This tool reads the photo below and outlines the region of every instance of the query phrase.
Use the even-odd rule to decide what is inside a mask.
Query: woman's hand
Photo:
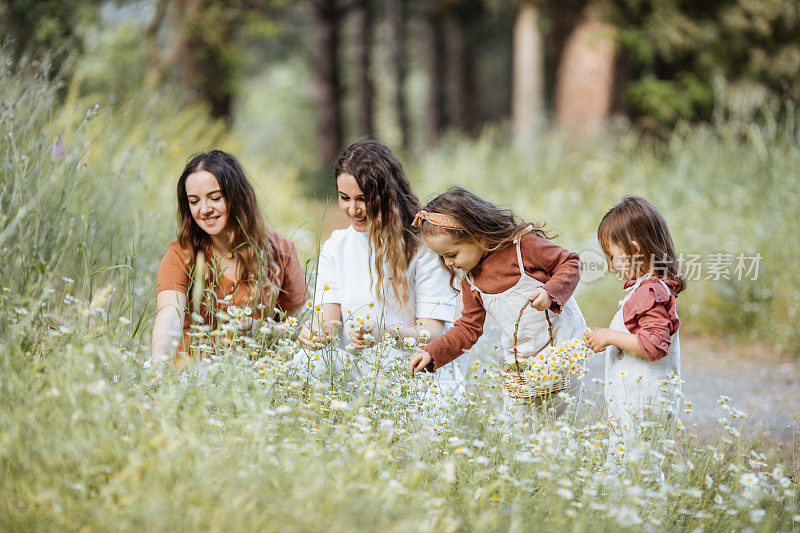
[[[255,331],[256,322],[253,318],[249,316],[245,316],[240,320],[239,331],[240,334],[250,336],[254,335]]]
[[[341,325],[341,309],[339,304],[322,304],[321,309],[321,315],[317,312],[313,313],[310,326],[305,323],[302,327],[298,340],[305,348],[315,349],[319,348],[332,342],[338,332]]]
[[[549,309],[553,302],[551,297],[543,287],[538,287],[528,299],[532,308],[542,311]]]
[[[586,343],[588,347],[597,353],[605,350],[608,346],[612,345],[612,334],[611,330],[604,328],[596,328],[586,335]]]
[[[431,355],[427,352],[423,350],[418,350],[412,355],[409,367],[410,372],[413,378],[415,372],[425,372],[425,368],[433,361]]]
[[[350,331],[349,336],[355,348],[361,349],[371,346],[375,341],[378,334],[377,325],[374,321],[367,321],[356,329]]]
[[[306,323],[302,327],[298,339],[302,346],[312,349],[317,349],[329,344],[332,342],[338,329],[339,321],[331,321],[309,327]]]

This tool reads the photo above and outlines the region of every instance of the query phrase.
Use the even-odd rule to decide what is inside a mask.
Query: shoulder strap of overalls
[[[662,280],[659,278],[657,278],[658,282],[667,290],[667,292],[671,294],[672,291],[671,290],[667,284]]]
[[[476,291],[480,292],[480,291],[474,284],[472,280],[471,273],[467,272],[465,276],[465,278],[473,290]]]
[[[625,290],[625,294],[621,300],[619,300],[619,304],[620,308],[624,305],[640,286],[642,282],[650,277],[649,273],[637,279],[635,284]]]
[[[514,241],[516,247],[516,251],[519,269],[522,276],[526,276],[525,275],[524,267],[521,252],[521,247],[520,242],[522,235],[519,235]],[[527,229],[533,230],[532,226],[530,226]]]
[[[647,273],[636,280],[635,284],[630,287],[625,291],[629,294],[630,294],[634,293],[641,285],[645,280],[650,278],[651,277],[651,273]]]

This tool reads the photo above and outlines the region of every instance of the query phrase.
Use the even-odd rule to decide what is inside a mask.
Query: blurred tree
[[[356,109],[356,123],[360,136],[374,136],[375,132],[374,123],[374,86],[370,73],[370,58],[373,42],[373,7],[370,0],[355,0],[353,7],[353,14],[355,31],[356,51],[356,68],[357,72],[356,81],[357,104]]]
[[[590,4],[578,12],[577,21],[569,34],[560,58],[555,79],[554,102],[555,123],[561,128],[574,134],[583,135],[597,135],[603,131],[611,108],[614,79],[615,46],[613,28],[610,24],[601,22]]]
[[[679,0],[611,0],[613,20],[620,28],[620,43],[631,52],[632,70],[626,94],[634,113],[645,118],[645,124],[671,126],[678,120],[709,120],[715,108],[714,80],[725,80],[731,92],[741,91],[760,100],[752,109],[762,108],[766,99],[779,95],[797,102],[800,97],[800,3],[796,0],[706,0],[699,2],[686,2]]]
[[[521,0],[514,26],[512,104],[513,136],[516,144],[524,146],[534,139],[544,120],[544,64],[543,39],[540,24],[540,3],[535,0]]]
[[[343,144],[343,133],[341,103],[342,89],[339,73],[339,28],[344,12],[336,0],[311,0],[310,5],[310,14],[313,45],[311,54],[315,75],[315,85],[314,90],[318,119],[318,138],[317,143],[319,156],[324,166],[333,164]]]
[[[447,60],[447,87],[450,121],[459,131],[469,134],[473,132],[477,123],[477,98],[475,78],[475,62],[474,43],[476,38],[477,26],[484,14],[482,0],[460,0],[451,3],[449,9],[445,11],[444,26]]]
[[[441,0],[423,0],[422,14],[423,18],[423,55],[425,59],[425,69],[427,74],[428,84],[425,120],[426,138],[429,143],[434,143],[438,140],[446,125],[445,104],[445,78],[444,73],[445,59],[443,25],[443,6]]]
[[[190,100],[202,100],[208,102],[212,116],[226,118],[230,116],[232,100],[244,57],[240,43],[245,28],[254,29],[258,21],[269,20],[287,5],[286,0],[155,0],[153,16],[145,28],[145,42],[149,63],[149,81],[152,86],[158,86],[171,79],[180,83]],[[276,33],[276,27],[263,23],[258,29],[267,36]]]
[[[405,91],[407,73],[406,28],[408,13],[407,0],[388,0],[386,12],[390,28],[390,43],[389,47],[394,86],[395,105],[398,123],[401,135],[401,144],[404,150],[410,146],[410,126]]]
[[[83,50],[85,30],[96,21],[101,0],[1,0],[0,5],[0,32],[14,41],[15,60],[26,54],[41,56],[46,50],[51,52],[50,62],[55,73],[61,70],[68,55],[72,52]],[[68,77],[68,72],[60,72],[61,77]]]

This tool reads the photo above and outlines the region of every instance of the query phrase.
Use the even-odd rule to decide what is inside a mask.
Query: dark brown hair
[[[607,257],[611,260],[610,244],[616,245],[632,258],[641,256],[642,268],[636,273],[637,277],[647,272],[653,272],[659,277],[672,279],[678,282],[674,290],[677,295],[686,288],[686,281],[682,273],[668,226],[662,214],[648,201],[640,197],[627,197],[605,214],[598,228],[598,239]]]
[[[228,219],[226,231],[231,251],[242,267],[241,280],[249,295],[248,303],[274,304],[277,288],[278,265],[276,259],[277,249],[268,237],[258,205],[255,192],[242,167],[234,156],[219,150],[211,150],[193,156],[186,165],[178,181],[177,190],[179,225],[178,242],[189,258],[189,267],[193,269],[198,251],[206,251],[211,245],[211,237],[196,224],[192,216],[186,191],[186,180],[191,174],[201,171],[208,171],[216,178],[227,206]],[[272,293],[271,302],[261,302],[261,296],[263,287],[269,287]],[[205,271],[206,288],[212,283],[210,268]]]
[[[544,232],[544,223],[532,224],[521,219],[510,209],[501,208],[460,187],[453,187],[425,205],[424,210],[448,215],[457,221],[464,230],[454,230],[433,225],[428,220],[423,220],[420,226],[423,236],[448,235],[455,243],[474,242],[489,254],[511,243],[517,238],[530,231],[531,226],[536,234],[544,238],[553,239],[555,235]],[[451,287],[455,279],[456,272],[454,268],[446,265],[440,256],[440,264],[451,274]]]
[[[416,228],[411,227],[416,213],[419,209],[419,201],[414,192],[399,160],[387,146],[372,140],[359,140],[345,149],[336,162],[334,179],[345,173],[354,177],[365,198],[367,215],[369,220],[369,235],[378,287],[382,287],[385,274],[383,270],[386,261],[390,266],[389,279],[395,294],[405,306],[411,297],[407,279],[407,270],[419,247],[421,241]],[[384,296],[379,289],[378,299],[384,303]]]

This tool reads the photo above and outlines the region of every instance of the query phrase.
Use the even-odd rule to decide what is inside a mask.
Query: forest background
[[[140,363],[148,357],[158,263],[176,231],[175,182],[189,155],[215,146],[237,154],[255,184],[268,225],[293,238],[310,274],[320,242],[345,222],[336,214],[331,163],[341,148],[362,136],[373,136],[397,151],[422,201],[457,183],[559,233],[557,243],[580,252],[589,265],[606,268],[594,235],[601,216],[626,194],[645,195],[664,213],[691,279],[680,300],[683,339],[701,339],[696,359],[711,363],[697,393],[719,390],[725,370],[736,371],[736,394],[753,405],[766,405],[785,457],[797,464],[797,377],[800,250],[796,243],[800,202],[800,2],[772,0],[595,0],[591,1],[415,0],[310,0],[4,1],[0,1],[3,75],[0,79],[0,251],[0,328],[7,401],[0,416],[5,431],[0,450],[8,502],[19,502],[23,510],[6,511],[22,524],[52,499],[66,498],[89,515],[92,488],[78,497],[64,480],[74,473],[82,486],[114,480],[85,457],[120,452],[113,465],[129,465],[130,449],[147,450],[154,430],[135,412],[118,414],[112,402],[91,404],[99,413],[89,434],[75,433],[73,396],[50,397],[48,390],[90,390],[99,369],[82,377],[59,369],[111,361],[120,353]],[[620,282],[609,273],[591,270],[576,292],[590,326],[607,326],[620,295]],[[143,432],[129,444],[93,448],[90,443],[120,415]],[[54,442],[70,442],[69,469],[40,462]],[[188,458],[163,469],[164,477],[199,465]],[[733,350],[749,367],[731,366],[724,354]],[[782,391],[774,403],[765,402],[762,392]],[[237,422],[215,413],[231,433]],[[126,398],[147,379],[137,374]],[[61,428],[53,412],[73,421]],[[207,410],[198,400],[193,416]]]
[[[9,72],[20,64],[57,84],[52,103],[57,119],[49,129],[50,144],[80,160],[103,159],[102,165],[117,179],[138,182],[142,201],[109,210],[109,202],[62,206],[68,219],[84,210],[94,210],[93,230],[114,242],[115,223],[136,228],[135,234],[160,245],[138,247],[138,273],[151,281],[162,248],[173,236],[172,181],[189,155],[215,145],[235,151],[260,187],[268,220],[281,230],[308,232],[300,250],[310,259],[322,212],[327,212],[322,238],[341,221],[323,206],[332,193],[331,163],[344,145],[366,135],[378,138],[400,153],[423,200],[453,184],[463,184],[533,220],[544,220],[562,235],[562,245],[599,252],[592,234],[604,211],[626,194],[644,194],[666,214],[686,267],[697,280],[681,301],[687,330],[769,343],[780,352],[800,352],[794,322],[800,298],[797,247],[790,246],[797,227],[797,103],[800,96],[800,4],[794,1],[752,0],[698,2],[621,0],[547,2],[484,0],[319,0],[298,2],[182,0],[114,2],[45,0],[0,2]],[[589,317],[601,324],[613,313],[615,282],[608,277],[585,287]],[[72,131],[95,104],[108,121]],[[133,246],[117,242],[94,262],[115,264],[119,250]],[[25,269],[24,286],[36,286],[43,274],[40,268]],[[31,254],[21,254],[18,267],[30,266]],[[6,90],[5,106],[19,105]],[[122,117],[134,122],[122,127],[112,123]],[[61,258],[63,266],[81,264],[76,259]]]

